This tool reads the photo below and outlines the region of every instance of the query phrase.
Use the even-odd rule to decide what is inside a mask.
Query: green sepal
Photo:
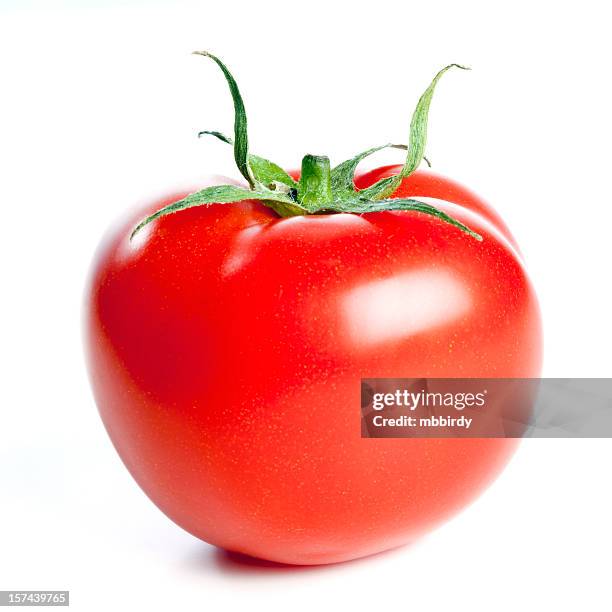
[[[415,199],[397,198],[376,201],[368,200],[359,197],[362,192],[358,192],[356,197],[353,201],[342,203],[335,203],[332,210],[334,212],[346,212],[360,214],[364,213],[388,211],[414,211],[419,212],[433,216],[459,229],[479,241],[482,241],[482,236],[471,229],[456,219],[433,206]]]
[[[210,135],[215,137],[225,143],[233,146],[233,141],[230,137],[226,135],[221,132],[212,130],[205,130],[198,132],[198,139],[203,135]]]
[[[254,175],[259,182],[269,188],[276,183],[284,185],[291,189],[297,188],[297,182],[279,166],[273,162],[264,158],[254,155],[249,155],[249,161]]]
[[[389,143],[381,146],[374,147],[360,153],[352,158],[347,160],[336,166],[331,171],[331,184],[334,195],[340,195],[348,192],[352,193],[355,191],[354,180],[354,175],[357,167],[360,162],[367,157],[377,152],[386,148],[395,146]]]
[[[297,188],[297,182],[282,168],[273,162],[264,158],[255,155],[249,154],[248,161],[253,175],[256,180],[264,186],[269,187],[275,183],[280,183],[290,188]],[[233,140],[223,133],[216,131],[200,131],[197,136],[207,135],[211,135],[228,144],[233,145]]]
[[[407,145],[387,143],[387,144],[375,147],[362,152],[352,158],[345,161],[333,168],[331,172],[332,188],[335,194],[341,197],[350,197],[355,192],[354,177],[357,166],[367,157],[381,150],[388,148],[392,148],[404,150],[408,150]],[[430,168],[431,164],[427,157],[423,156],[423,159]]]
[[[247,181],[251,188],[255,187],[256,182],[249,166],[248,155],[248,147],[247,118],[243,100],[236,82],[234,78],[225,65],[219,58],[205,51],[195,51],[194,54],[210,58],[219,66],[224,75],[230,90],[234,106],[234,156],[236,164],[241,174]]]
[[[424,157],[427,138],[428,115],[432,98],[437,84],[443,75],[453,67],[465,70],[470,68],[457,64],[450,64],[438,72],[426,90],[421,96],[412,116],[410,128],[408,151],[405,163],[401,171],[395,176],[386,178],[361,191],[362,197],[372,200],[381,200],[391,195],[398,187],[402,180],[414,172]]]
[[[225,204],[247,200],[257,200],[268,206],[272,207],[278,214],[285,217],[306,214],[306,210],[298,204],[289,196],[280,192],[264,189],[250,190],[242,187],[230,185],[222,185],[209,187],[189,195],[159,210],[146,218],[137,225],[130,235],[130,240],[146,225],[159,218],[188,208],[210,204]]]

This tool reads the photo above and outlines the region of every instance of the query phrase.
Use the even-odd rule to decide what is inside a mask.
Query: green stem
[[[300,180],[298,186],[298,200],[306,209],[315,208],[319,209],[326,205],[332,203],[333,199],[331,183],[331,171],[329,158],[325,156],[305,155],[302,161]]]

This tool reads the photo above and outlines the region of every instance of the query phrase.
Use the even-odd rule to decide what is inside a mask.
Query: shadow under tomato
[[[196,562],[191,565],[196,565],[198,570],[206,569],[215,571],[227,576],[295,576],[305,574],[341,571],[358,565],[375,562],[407,550],[413,548],[415,544],[407,544],[399,547],[364,557],[337,563],[313,565],[300,565],[286,564],[257,558],[220,548],[207,547],[199,551]]]
[[[331,566],[321,565],[298,565],[286,564],[252,557],[244,554],[217,548],[213,554],[213,561],[217,568],[224,572],[234,574],[273,574],[314,571],[320,571]]]

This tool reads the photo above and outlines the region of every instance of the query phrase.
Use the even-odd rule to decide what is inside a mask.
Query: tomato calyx
[[[248,184],[248,188],[231,185],[207,187],[165,207],[141,221],[132,232],[131,238],[142,228],[156,219],[195,206],[230,203],[248,200],[256,200],[271,208],[281,217],[318,214],[349,213],[359,214],[392,210],[415,211],[436,217],[454,226],[477,240],[482,240],[481,236],[459,221],[432,205],[410,198],[396,198],[392,197],[402,180],[414,172],[425,158],[425,151],[429,110],[435,87],[442,76],[452,68],[469,69],[458,64],[451,64],[441,69],[421,96],[413,113],[410,128],[408,145],[386,144],[368,149],[332,168],[328,157],[307,154],[302,161],[300,178],[298,182],[278,165],[271,161],[249,153],[247,119],[243,100],[233,75],[219,58],[205,51],[198,51],[194,54],[210,58],[221,69],[230,90],[234,107],[234,139],[217,131],[202,130],[197,136],[210,135],[232,146],[237,168]],[[387,147],[407,150],[405,163],[399,173],[381,180],[362,190],[355,189],[354,178],[356,168],[363,159]]]

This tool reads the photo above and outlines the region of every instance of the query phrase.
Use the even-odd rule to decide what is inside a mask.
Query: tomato
[[[368,555],[410,542],[448,519],[480,494],[505,465],[517,443],[512,439],[365,439],[360,434],[360,379],[366,377],[534,377],[540,373],[541,329],[537,300],[514,241],[496,213],[475,195],[441,176],[417,170],[396,185],[392,198],[433,197],[439,210],[480,234],[480,242],[438,217],[414,210],[282,216],[256,199],[197,206],[155,218],[130,240],[136,221],[184,197],[176,194],[128,218],[113,231],[97,253],[86,296],[86,350],[91,381],[101,417],[122,460],[143,490],[173,521],[196,536],[219,547],[278,562],[294,564],[332,563]],[[356,186],[363,190],[401,169],[381,168],[355,177]]]
[[[128,242],[135,217],[118,230],[96,258],[87,308],[87,348],[92,381],[103,421],[123,461],[145,492],[176,523],[207,542],[235,551],[284,563],[307,564],[343,561],[407,543],[451,516],[477,496],[508,460],[516,442],[503,439],[361,439],[359,426],[360,378],[367,377],[531,377],[539,374],[541,354],[540,322],[536,298],[521,261],[500,228],[467,208],[453,207],[454,215],[477,229],[485,239],[479,244],[437,219],[409,211],[280,218],[257,202],[195,208],[161,218],[142,241]],[[422,196],[430,183],[441,198],[444,179],[420,172]],[[490,210],[479,200],[472,210]]]

